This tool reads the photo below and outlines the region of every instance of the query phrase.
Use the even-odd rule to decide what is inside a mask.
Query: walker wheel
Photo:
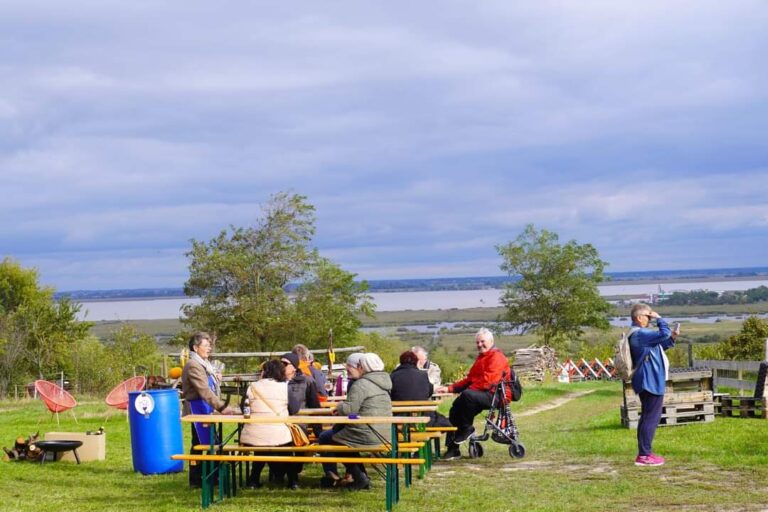
[[[480,458],[483,456],[484,452],[483,446],[479,443],[474,442],[469,444],[468,450],[470,458]]]
[[[525,448],[523,444],[517,442],[513,442],[509,447],[508,451],[510,456],[514,458],[521,458],[525,456]]]

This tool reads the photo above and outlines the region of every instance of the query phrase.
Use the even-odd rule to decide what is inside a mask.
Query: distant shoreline
[[[711,282],[765,281],[768,286],[768,275],[759,275],[745,276],[702,276],[694,277],[647,278],[627,279],[604,281],[599,286],[605,287],[650,284],[669,285],[696,282],[706,283]],[[173,295],[147,295],[127,296],[123,295],[111,297],[95,297],[71,298],[72,302],[83,303],[116,302],[127,301],[183,300],[184,299],[195,300],[200,298],[175,294]],[[474,288],[467,288],[460,290],[419,288],[401,289],[386,289],[369,291],[369,293],[385,294],[406,292],[411,293],[441,291],[462,291],[492,289],[503,289],[503,286],[485,286]]]

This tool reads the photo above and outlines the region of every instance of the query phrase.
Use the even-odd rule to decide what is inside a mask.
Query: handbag
[[[310,444],[309,440],[306,434],[298,424],[290,423],[286,423],[290,433],[294,446],[306,446]],[[279,415],[277,412],[269,401],[265,399],[255,387],[250,387],[253,391],[267,406],[275,415]]]

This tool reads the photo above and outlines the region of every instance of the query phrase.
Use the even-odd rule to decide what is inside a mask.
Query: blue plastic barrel
[[[133,464],[134,470],[145,475],[170,473],[183,471],[183,461],[170,460],[171,455],[184,453],[180,415],[179,397],[177,390],[154,390],[129,392],[129,416]]]

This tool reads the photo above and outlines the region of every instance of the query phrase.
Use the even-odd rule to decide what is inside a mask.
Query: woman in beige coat
[[[260,380],[251,384],[246,392],[250,403],[251,417],[264,416],[288,416],[288,384],[283,363],[279,360],[270,360],[264,364]],[[245,423],[240,434],[240,443],[249,446],[283,446],[292,444],[292,438],[287,424],[259,424]],[[272,468],[275,472],[288,474],[288,487],[296,489],[298,479],[298,472],[295,464],[284,464],[282,468]],[[261,487],[260,475],[264,466],[264,462],[257,462],[252,465],[252,470],[247,482],[248,487]]]

